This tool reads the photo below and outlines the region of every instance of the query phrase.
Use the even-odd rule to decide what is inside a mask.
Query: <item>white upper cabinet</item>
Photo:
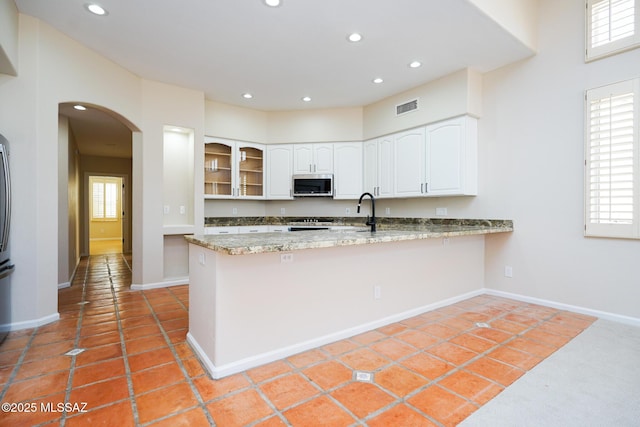
[[[334,168],[334,199],[357,199],[362,193],[363,187],[362,183],[363,177],[362,171],[363,169],[362,152],[363,144],[360,142],[352,142],[348,143],[337,143],[333,144],[333,150],[334,158],[333,162]]]
[[[467,116],[463,116],[414,129],[367,141],[363,145],[363,190],[371,193],[377,197],[388,197],[405,198],[409,197],[477,195],[477,120]]]
[[[206,137],[204,147],[205,154],[204,159],[204,190],[205,198],[234,198],[263,199],[265,195],[264,187],[265,177],[264,145],[231,141],[218,138]]]
[[[425,177],[425,194],[432,196],[457,195],[477,195],[477,119],[465,116],[429,125],[425,129],[426,136],[425,155],[426,162]]]
[[[290,144],[267,145],[267,199],[292,199],[292,181],[293,159],[293,146]]]
[[[205,141],[205,198],[292,199],[292,174],[334,174],[334,199],[356,199],[364,192],[369,192],[377,198],[399,198],[443,196],[477,195],[477,120],[467,116],[463,116],[363,142],[265,145],[239,142],[207,137]]]
[[[393,147],[393,136],[386,136],[377,139],[366,141],[363,146],[363,190],[372,194],[376,197],[392,197],[394,189],[393,184],[394,179],[393,166],[393,156],[394,152]]]
[[[330,174],[334,172],[333,167],[333,148],[334,144],[330,143],[316,143],[312,144],[294,144],[294,159],[293,174],[307,174],[312,173],[325,174]]]
[[[425,128],[419,128],[395,134],[393,138],[394,156],[394,169],[395,173],[394,188],[394,195],[397,197],[412,197],[424,195],[425,191]]]

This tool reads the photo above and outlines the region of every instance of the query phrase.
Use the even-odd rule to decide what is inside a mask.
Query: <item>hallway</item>
[[[184,339],[188,329],[188,285],[145,291],[131,291],[130,256],[112,253],[83,259],[72,287],[59,291],[60,321],[34,329],[13,332],[0,348],[0,402],[17,403],[0,417],[0,426],[152,426],[359,426],[455,426],[590,325],[595,318],[492,296],[480,296],[216,381],[209,379]],[[363,381],[355,376],[357,371],[373,372],[373,378]],[[58,411],[59,405],[68,411]]]

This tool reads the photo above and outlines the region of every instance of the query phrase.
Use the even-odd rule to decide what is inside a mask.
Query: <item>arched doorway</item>
[[[133,193],[131,188],[134,174],[133,144],[139,131],[131,122],[117,113],[99,106],[77,102],[59,103],[59,244],[58,287],[65,287],[71,283],[80,258],[90,254],[90,242],[93,213],[90,195],[90,176],[99,177],[112,176],[120,182],[122,199],[117,214],[120,224],[122,243],[121,252],[132,255],[133,249]],[[102,229],[106,229],[108,224],[104,221]],[[85,109],[77,109],[78,104]]]

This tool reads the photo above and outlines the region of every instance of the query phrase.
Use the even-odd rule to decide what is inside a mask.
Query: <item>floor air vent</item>
[[[409,101],[402,104],[396,105],[396,115],[398,116],[418,109],[418,99],[414,99],[414,100]]]

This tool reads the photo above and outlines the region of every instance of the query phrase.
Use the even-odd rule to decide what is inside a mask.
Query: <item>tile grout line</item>
[[[3,386],[3,390],[0,394],[0,403],[4,398],[9,389],[23,364],[26,354],[31,347],[32,342],[34,341],[36,336],[37,328],[34,328],[30,335],[29,339],[27,343],[23,349],[13,369],[11,374]]]
[[[506,346],[510,342],[522,337],[524,333],[537,329],[541,326],[548,322],[554,317],[563,312],[562,310],[556,310],[554,313],[540,320],[534,325],[525,325],[527,328],[517,333],[512,333],[511,337],[501,342],[495,342],[495,345],[474,357],[457,366],[439,377],[435,378],[428,383],[408,394],[404,399],[408,399],[433,386],[437,386],[449,392],[462,399],[476,408],[474,412],[480,408],[485,404],[479,404],[468,398],[438,383],[455,373],[466,370],[464,368],[474,362],[484,357],[489,357],[489,353]],[[502,388],[501,392],[508,388],[492,379],[473,371],[469,372],[494,384]],[[500,360],[490,357],[490,359],[514,368],[522,370],[526,374],[531,369],[524,369]],[[487,321],[490,323],[500,319],[513,312],[513,308]],[[474,328],[465,330],[458,334],[448,338],[444,342],[448,342],[453,338],[471,332]],[[430,418],[418,408],[408,402],[404,402],[423,416]],[[446,363],[452,363],[436,355],[429,353],[432,356]],[[532,356],[537,355],[523,351],[523,352]],[[447,316],[448,317],[455,316],[459,316],[459,314]],[[495,328],[506,333],[510,332]],[[441,318],[436,321],[441,324]],[[467,308],[468,312],[474,310]],[[366,418],[370,419],[373,417],[369,416]],[[557,347],[555,351],[562,347]],[[540,341],[533,340],[535,343]],[[435,344],[429,347],[433,347],[437,344]],[[487,305],[487,303],[481,305]]]
[[[82,294],[80,302],[80,308],[76,328],[76,334],[73,348],[77,349],[80,341],[82,324],[84,318],[86,294],[87,281],[90,269],[91,258],[87,258],[85,273],[82,284]],[[69,402],[72,390],[73,378],[75,373],[76,361],[77,355],[72,355],[70,365],[68,378],[64,401],[65,405]],[[62,413],[60,419],[60,427],[64,427],[67,419],[67,414],[66,409]]]
[[[177,352],[166,331],[160,320],[157,316],[155,309],[143,291],[142,296],[145,302],[150,309],[152,316],[159,327],[162,335],[188,384],[198,403],[198,405],[204,412],[208,422],[211,427],[215,427],[216,425],[206,406],[205,402],[196,386],[195,385],[191,376],[185,368],[181,358]],[[161,420],[166,419],[183,411],[175,412],[155,420],[151,420],[148,424],[152,424]],[[188,310],[175,294],[169,290],[171,295],[181,306],[188,314]],[[190,410],[192,408],[186,408],[184,411]]]
[[[120,339],[120,343],[122,354],[125,371],[125,375],[132,411],[134,425],[139,426],[139,417],[131,375],[131,371],[128,359],[125,342],[124,334],[121,322],[121,318],[118,303],[118,298],[113,285],[113,279],[110,268],[108,255],[105,256],[107,263],[107,269],[109,277],[110,287],[114,303],[113,303]],[[129,269],[129,267],[125,259],[125,263]],[[124,258],[123,254],[119,255]]]

